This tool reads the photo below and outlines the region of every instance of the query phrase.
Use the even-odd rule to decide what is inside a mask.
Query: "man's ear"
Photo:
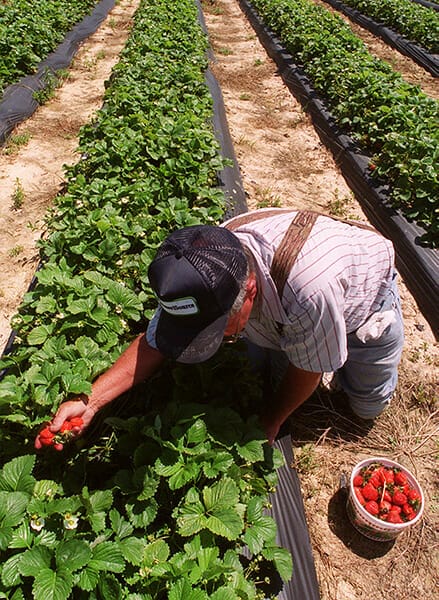
[[[252,300],[255,298],[257,290],[257,286],[256,277],[254,272],[251,272],[248,277],[246,285],[246,290],[248,298],[249,296]]]

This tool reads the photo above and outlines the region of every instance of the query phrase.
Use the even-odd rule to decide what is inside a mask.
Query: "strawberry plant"
[[[425,6],[403,0],[343,0],[344,4],[356,9],[365,15],[372,17],[378,22],[392,28],[401,34],[409,40],[415,42],[428,50],[433,54],[439,53],[439,16],[437,12]]]
[[[41,244],[42,265],[36,274],[36,286],[26,294],[19,313],[11,322],[16,334],[13,351],[3,358],[1,366],[8,371],[0,385],[1,420],[12,423],[11,436],[21,427],[30,428],[47,420],[47,415],[67,396],[89,391],[91,381],[112,363],[137,331],[143,329],[156,303],[147,285],[147,268],[159,244],[171,229],[195,223],[218,221],[224,210],[224,197],[218,186],[218,173],[224,164],[211,126],[212,100],[204,80],[207,40],[196,19],[196,6],[185,0],[175,7],[161,2],[144,3],[137,13],[135,27],[108,86],[104,106],[93,123],[82,129],[80,143],[83,160],[67,169],[68,183],[47,219],[47,237]],[[172,21],[175,27],[171,36],[168,23]],[[5,453],[8,445],[5,431]]]
[[[291,556],[275,543],[276,524],[265,512],[268,502],[268,491],[274,489],[276,478],[273,468],[282,465],[281,453],[266,446],[263,434],[252,418],[245,420],[226,406],[170,402],[164,412],[126,419],[109,419],[118,432],[118,442],[111,451],[112,464],[123,464],[108,481],[105,489],[92,491],[91,469],[87,471],[86,484],[69,493],[64,489],[72,486],[72,468],[64,473],[64,482],[34,477],[36,456],[19,456],[7,463],[0,472],[0,542],[1,572],[0,595],[8,597],[63,600],[69,598],[142,598],[160,600],[179,598],[242,598],[251,599],[272,597],[271,569],[285,580],[291,576]],[[223,422],[228,422],[228,430],[224,431]]]
[[[414,220],[425,229],[424,242],[437,247],[439,231],[438,208],[439,189],[437,167],[439,153],[438,102],[427,96],[417,87],[409,84],[386,63],[372,56],[363,43],[340,17],[307,0],[253,0],[254,4],[264,21],[279,37],[296,62],[305,72],[340,126],[371,158],[373,166],[372,176],[388,182],[390,202],[402,212],[408,220]]]
[[[66,33],[89,12],[97,0],[77,0],[73,2],[66,2],[59,0],[48,0],[36,3],[31,0],[11,0],[0,4],[0,96],[8,84],[12,83],[22,76],[32,74],[40,61],[44,59],[63,39]]]

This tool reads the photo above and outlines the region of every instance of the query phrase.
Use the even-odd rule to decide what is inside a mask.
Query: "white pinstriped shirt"
[[[375,232],[350,225],[325,216],[319,216],[310,233],[292,268],[280,299],[270,273],[270,269],[274,253],[297,211],[272,216],[238,227],[234,232],[255,258],[258,289],[255,303],[249,320],[243,332],[243,336],[259,346],[284,351],[293,365],[312,372],[324,372],[335,371],[343,365],[347,357],[347,334],[353,332],[366,321],[370,315],[378,310],[390,287],[394,270],[394,250],[391,242]]]

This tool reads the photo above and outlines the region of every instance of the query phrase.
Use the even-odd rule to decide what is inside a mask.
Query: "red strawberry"
[[[39,437],[40,441],[43,446],[48,446],[53,445],[55,434],[50,431],[48,426],[47,426],[39,432]]]
[[[413,508],[410,504],[407,503],[402,506],[402,513],[407,516],[415,512]]]
[[[408,495],[408,500],[411,501],[421,501],[421,497],[419,493],[413,488],[411,489],[410,489],[407,495]]]
[[[383,496],[383,500],[384,500],[390,503],[392,502],[392,497],[388,490],[384,490]]]
[[[402,492],[398,490],[395,490],[393,494],[392,501],[395,504],[400,506],[404,505],[407,501],[407,496]]]
[[[356,475],[353,479],[353,484],[355,487],[359,487],[363,485],[364,481],[363,477],[360,475]]]
[[[401,486],[403,486],[407,484],[408,483],[406,475],[401,471],[397,471],[395,474],[395,484]]]
[[[373,487],[377,488],[381,486],[382,484],[382,478],[379,472],[377,471],[371,475],[371,476],[367,482],[374,486]]]
[[[80,417],[74,417],[70,419],[70,423],[72,427],[72,428],[77,427],[82,427],[83,425],[83,419]]]
[[[407,520],[411,520],[415,518],[416,514],[417,514],[416,511],[413,510],[412,512],[405,515],[405,516]]]
[[[408,503],[416,510],[414,511],[418,511],[421,506],[422,499],[420,495],[415,489],[410,489],[407,495],[408,501]]]
[[[379,504],[380,513],[388,513],[391,509],[392,505],[391,502],[384,500],[382,500]]]
[[[387,521],[391,523],[402,523],[404,522],[401,517],[399,513],[393,510],[391,510],[387,515]]]
[[[365,499],[368,500],[372,500],[376,501],[378,498],[379,494],[377,489],[369,482],[362,488],[362,493]]]
[[[401,506],[396,505],[392,504],[391,507],[390,512],[392,512],[392,511],[397,513],[400,514],[402,510]]]
[[[61,426],[60,431],[62,433],[69,431],[72,429],[72,425],[70,421],[69,420],[65,420]]]
[[[366,501],[363,495],[360,487],[358,487],[354,486],[354,492],[361,505],[363,505],[367,502]]]
[[[383,476],[386,484],[389,484],[394,483],[395,478],[394,473],[392,469],[383,469]]]
[[[379,507],[376,501],[371,500],[366,503],[364,507],[369,513],[375,516],[379,514]]]

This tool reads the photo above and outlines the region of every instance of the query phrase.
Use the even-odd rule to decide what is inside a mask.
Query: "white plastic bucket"
[[[423,492],[416,478],[405,467],[394,461],[381,457],[373,457],[364,460],[356,464],[352,471],[349,484],[349,494],[346,507],[348,516],[352,524],[360,533],[369,538],[376,541],[387,541],[395,539],[401,532],[406,530],[418,522],[421,518],[424,508],[425,501]],[[390,523],[378,518],[367,512],[355,495],[353,481],[354,477],[359,474],[362,468],[373,463],[379,463],[386,467],[395,468],[399,469],[406,475],[408,482],[419,494],[421,498],[421,504],[419,510],[416,515],[412,520],[402,523]]]

